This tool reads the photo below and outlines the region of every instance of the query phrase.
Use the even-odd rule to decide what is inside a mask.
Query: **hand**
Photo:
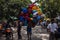
[[[49,29],[46,30],[48,31],[46,32],[51,33]]]

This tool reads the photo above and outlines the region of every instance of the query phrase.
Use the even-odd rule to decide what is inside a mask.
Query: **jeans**
[[[18,34],[18,39],[19,39],[23,38],[21,36],[21,25],[20,28],[19,26],[17,30]]]

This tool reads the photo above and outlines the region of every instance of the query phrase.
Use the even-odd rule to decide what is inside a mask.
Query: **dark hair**
[[[53,17],[51,20],[52,21],[54,21]]]
[[[54,23],[54,19],[51,19],[51,23]]]

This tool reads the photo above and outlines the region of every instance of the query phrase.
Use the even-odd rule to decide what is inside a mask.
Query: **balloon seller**
[[[26,20],[27,22],[27,32],[28,40],[32,39],[31,38],[32,30],[33,26],[34,28],[35,26],[40,19],[41,17],[38,13],[38,11],[36,5],[31,5],[27,8],[24,7],[24,9],[23,7],[19,16],[19,20],[20,20],[18,23],[18,38],[21,38],[21,27],[24,22],[24,25]]]
[[[32,28],[32,24],[31,26],[32,22],[30,22],[32,21],[28,22],[27,31],[28,40],[31,40]]]
[[[18,34],[18,39],[22,39],[21,34],[21,28],[20,21],[18,21],[18,26],[17,30]]]
[[[18,40],[21,39],[22,39],[21,33],[21,29],[23,24],[24,19],[23,16],[23,12],[21,11],[20,15],[19,13],[19,18],[17,28],[18,36]]]

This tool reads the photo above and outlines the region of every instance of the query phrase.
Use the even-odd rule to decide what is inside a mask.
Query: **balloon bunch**
[[[27,7],[29,8],[24,8],[26,7],[22,8],[22,10],[19,16],[19,20],[25,23],[26,25],[26,21],[30,22],[35,23],[41,19],[41,16],[40,16],[42,13],[39,7],[33,4],[32,4]]]

